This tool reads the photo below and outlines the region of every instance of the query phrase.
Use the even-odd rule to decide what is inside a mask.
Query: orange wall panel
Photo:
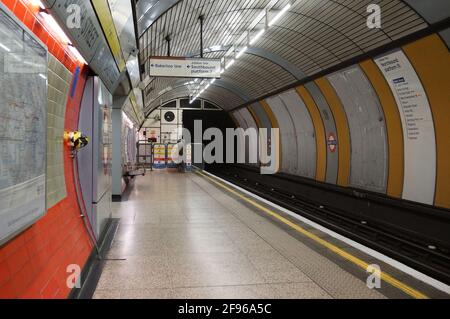
[[[349,185],[350,169],[351,144],[350,141],[350,132],[344,108],[334,89],[326,78],[323,77],[315,81],[315,82],[323,94],[333,114],[336,124],[339,153],[339,163],[337,185],[346,187]]]
[[[260,120],[256,114],[251,107],[247,107],[247,108],[254,120],[257,126],[257,128],[262,128],[262,125]]]
[[[12,11],[13,11],[16,3],[16,0],[2,0],[2,3]]]
[[[236,119],[231,112],[229,113],[228,113],[230,117],[234,123],[236,128],[239,128],[240,127],[239,123]]]
[[[265,100],[262,100],[258,103],[260,103],[264,111],[269,119],[272,128],[279,128],[279,124],[277,119],[272,110],[268,104]],[[280,165],[282,162],[282,149],[283,145],[280,138],[277,142],[278,142],[278,158]]]
[[[271,123],[272,128],[279,128],[279,125],[276,117],[272,111],[270,107],[265,100],[261,100],[260,103],[262,105],[263,109],[267,115]]]
[[[326,177],[327,159],[327,149],[325,131],[324,125],[321,117],[320,112],[314,100],[310,94],[303,85],[295,89],[303,100],[311,116],[313,123],[315,131],[316,143],[317,156],[316,173],[316,181],[324,182]]]
[[[24,18],[27,10],[25,4],[20,1],[16,1],[16,3],[13,11],[15,15],[18,19],[22,21]]]

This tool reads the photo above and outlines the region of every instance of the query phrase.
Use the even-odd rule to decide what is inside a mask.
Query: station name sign
[[[189,58],[177,57],[150,57],[150,76],[155,77],[159,76],[160,77],[205,78],[220,78],[221,64],[220,59]]]

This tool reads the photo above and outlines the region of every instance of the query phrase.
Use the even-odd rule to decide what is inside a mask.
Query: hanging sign
[[[180,77],[187,78],[185,77],[200,78],[220,78],[221,64],[220,59],[189,58],[177,57],[150,57],[150,76],[154,77],[158,76],[163,77]]]

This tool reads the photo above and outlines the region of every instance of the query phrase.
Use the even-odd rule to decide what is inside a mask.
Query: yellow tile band
[[[279,221],[295,230],[310,239],[350,262],[366,271],[369,265],[368,263],[354,256],[342,249],[310,232],[298,225],[251,199],[243,195],[237,191],[227,186],[215,179],[200,172],[196,172],[213,183],[228,191],[230,193],[236,196]],[[413,288],[401,282],[385,272],[381,272],[381,280],[397,288],[415,299],[429,299],[429,297]]]

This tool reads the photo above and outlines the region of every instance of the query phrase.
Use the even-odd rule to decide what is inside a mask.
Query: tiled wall
[[[67,194],[64,176],[63,146],[63,141],[60,137],[64,135],[64,121],[70,84],[72,79],[72,75],[70,71],[52,55],[48,55],[48,95],[47,128],[47,203],[48,207],[52,207],[60,201],[65,198]]]
[[[0,247],[0,298],[67,298],[70,291],[66,283],[68,275],[67,266],[73,264],[83,267],[92,250],[92,245],[80,215],[80,211],[75,190],[75,183],[79,178],[73,174],[73,163],[67,147],[62,147],[58,156],[60,158],[58,164],[63,166],[67,195],[64,199],[48,209],[46,216],[6,244]],[[36,35],[48,46],[49,51],[70,73],[70,80],[68,72],[66,80],[70,82],[70,90],[73,84],[73,75],[77,66],[82,68],[72,97],[68,97],[65,111],[64,130],[76,130],[78,126],[78,115],[88,70],[79,63],[67,50],[66,46],[58,41],[45,26],[42,20],[36,17],[39,8],[35,5],[29,5],[30,1],[16,0],[0,0],[4,4]],[[57,128],[60,132],[60,123]],[[60,136],[60,142],[64,137]]]
[[[349,67],[321,77],[291,90],[276,94],[248,107],[258,110],[259,114],[254,113],[256,122],[262,122],[263,116],[269,118],[273,127],[280,128],[281,171],[287,173],[345,187],[352,187],[384,194],[390,197],[450,209],[450,125],[449,91],[450,83],[450,52],[444,40],[437,34],[431,34],[375,58],[368,58]],[[401,99],[394,85],[396,77],[409,77],[409,90],[414,91]],[[384,70],[377,65],[380,58],[394,59],[400,60],[397,75]],[[231,113],[238,125],[246,129],[249,125],[242,116],[242,109]],[[307,118],[314,126],[306,132],[307,125],[303,123]],[[334,122],[332,130],[328,129],[326,122]],[[408,101],[407,97],[425,99]],[[302,154],[314,157],[307,159]],[[308,169],[297,169],[303,165]],[[311,144],[311,136],[316,145]]]

